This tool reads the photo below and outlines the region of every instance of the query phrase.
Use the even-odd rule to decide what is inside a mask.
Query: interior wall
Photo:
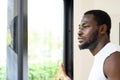
[[[78,34],[77,36],[78,30],[78,26],[82,17],[83,13],[87,10],[93,9],[93,4],[92,6],[93,2],[94,1],[86,0],[74,0],[74,80],[87,80],[87,76],[89,75],[90,69],[92,65],[93,59],[93,57],[88,50],[80,51],[78,47],[78,39],[77,41]]]
[[[120,17],[117,16],[120,16],[120,11],[118,10],[117,10],[120,5],[119,6],[120,1],[114,2],[116,1],[110,0],[74,0],[74,80],[87,80],[89,75],[89,73],[91,69],[94,58],[94,56],[92,56],[92,54],[88,51],[90,50],[79,50],[78,45],[77,35],[78,31],[78,26],[82,17],[84,12],[88,10],[95,9],[99,9],[104,10],[110,14],[112,22],[111,35],[110,34],[111,38],[111,42],[117,44],[119,44],[119,27]]]

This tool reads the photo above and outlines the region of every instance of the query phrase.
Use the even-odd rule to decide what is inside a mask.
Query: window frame
[[[27,18],[28,14],[27,9],[28,9],[27,4],[28,6],[28,0],[14,0],[14,4],[15,4],[14,8],[14,12],[17,13],[18,17],[17,32],[18,30],[16,37],[15,35],[17,42],[15,44],[17,47],[17,57],[18,63],[17,61],[18,75],[18,80],[28,80],[28,60],[27,45],[27,39],[28,41],[27,34]],[[65,65],[65,69],[68,76],[73,80],[73,0],[65,0],[63,1],[64,5],[64,41],[63,45],[64,50],[63,55],[64,53],[63,57],[63,60]]]
[[[65,66],[65,70],[68,76],[73,80],[73,0],[64,0],[64,56],[63,54],[64,58],[63,58]]]

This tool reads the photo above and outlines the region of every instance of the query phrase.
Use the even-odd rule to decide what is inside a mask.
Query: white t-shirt
[[[104,62],[107,57],[114,52],[119,51],[120,51],[120,46],[110,43],[109,43],[105,45],[95,56],[93,65],[89,76],[88,80],[107,80],[107,79],[104,74],[103,67]]]

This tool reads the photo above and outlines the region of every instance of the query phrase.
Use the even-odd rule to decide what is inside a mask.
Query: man
[[[101,10],[89,10],[91,11],[87,11],[84,15],[79,26],[78,38],[79,44],[80,42],[79,47],[81,49],[89,49],[93,56],[95,56],[94,62],[88,80],[120,80],[120,47],[111,43],[110,41],[110,37],[111,21],[110,16],[105,12]],[[61,69],[64,79],[65,80],[70,80],[70,79],[65,73],[64,67],[62,63],[61,65]]]

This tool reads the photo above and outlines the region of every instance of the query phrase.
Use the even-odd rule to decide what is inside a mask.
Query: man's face
[[[97,39],[98,39],[99,29],[96,22],[95,22],[93,18],[95,17],[91,14],[86,14],[88,15],[84,15],[79,26],[78,38],[79,44],[80,42],[79,47],[81,49],[94,49],[96,46],[98,42]]]

